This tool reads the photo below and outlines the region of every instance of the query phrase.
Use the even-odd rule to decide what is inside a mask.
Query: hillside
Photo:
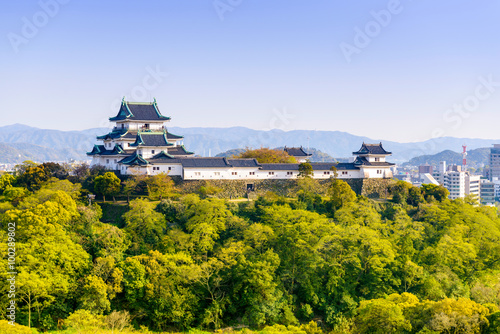
[[[462,165],[462,157],[461,153],[455,152],[450,150],[446,150],[436,154],[430,155],[425,155],[413,158],[407,163],[412,166],[417,166],[427,164],[434,166],[438,166],[440,161],[445,161],[449,164],[453,164]],[[486,147],[487,148],[480,148],[469,151],[467,157],[467,162],[468,166],[476,168],[490,164],[489,163],[489,157],[490,149]]]
[[[314,148],[308,148],[310,149],[305,149],[305,151],[312,154],[311,158],[309,160],[312,162],[326,162],[335,161],[335,159],[329,155]],[[239,148],[237,149],[233,149],[220,153],[215,156],[219,157],[229,157],[236,156],[245,151],[245,149]],[[278,149],[283,149],[283,147],[278,147],[280,148],[275,148]]]
[[[337,131],[323,131],[303,130],[285,131],[279,130],[261,131],[242,127],[220,128],[190,128],[168,127],[172,133],[185,136],[184,144],[190,150],[201,156],[215,155],[236,148],[246,148],[297,146],[312,147],[335,158],[347,158],[365,142],[374,143],[382,141],[385,148],[393,153],[391,161],[400,163],[425,154],[433,155],[446,150],[458,151],[465,142],[471,150],[490,146],[500,140],[475,139],[446,137],[422,142],[408,143],[401,143],[353,135],[345,132]],[[18,162],[22,162],[22,157],[34,154],[43,158],[45,149],[57,155],[59,160],[87,160],[86,152],[90,150],[96,142],[96,136],[107,133],[109,128],[97,128],[80,131],[65,131],[40,129],[20,124],[0,127],[0,142],[6,145],[2,151],[9,152],[17,150]],[[16,153],[6,156],[0,155],[0,163],[15,160]],[[10,144],[23,144],[38,145],[30,148],[14,147]]]
[[[0,143],[0,147],[1,157],[0,162],[9,164],[18,163],[26,160],[30,160],[39,162],[46,161],[66,161],[69,157],[78,155],[66,150],[56,150],[28,143]]]

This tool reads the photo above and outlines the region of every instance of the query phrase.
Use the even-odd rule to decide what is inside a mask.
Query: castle
[[[195,157],[193,152],[187,151],[183,144],[183,136],[176,135],[168,132],[166,125],[170,118],[161,114],[155,98],[152,103],[145,103],[127,102],[124,97],[117,115],[108,120],[116,124],[109,133],[96,138],[103,144],[94,145],[93,150],[86,155],[92,156],[92,165],[100,165],[125,175],[143,174],[150,175],[165,173],[171,176],[180,176],[183,180],[238,179],[290,179],[297,178],[299,174],[299,164],[306,161],[310,155],[301,148],[292,147],[283,149],[290,155],[294,156],[299,163],[259,163],[256,159],[242,159],[219,157]],[[382,143],[374,144],[367,144],[363,143],[360,149],[353,153],[354,157],[353,162],[347,163],[311,163],[313,170],[313,179],[326,179],[336,176],[342,179],[392,178],[391,168],[394,164],[387,162],[386,157],[392,154],[382,147]],[[336,167],[336,172],[331,168]]]

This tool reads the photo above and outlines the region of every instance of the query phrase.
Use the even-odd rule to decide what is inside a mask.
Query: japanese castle
[[[184,180],[221,179],[288,179],[297,178],[299,173],[299,164],[306,161],[311,155],[305,152],[302,148],[288,147],[283,148],[288,154],[296,158],[299,163],[260,163],[254,159],[242,159],[219,157],[195,157],[193,152],[188,151],[183,144],[183,136],[173,134],[168,131],[166,124],[170,121],[170,117],[164,116],[160,113],[156,100],[150,103],[127,102],[124,97],[117,115],[108,119],[115,124],[110,133],[96,137],[101,143],[94,145],[93,150],[86,155],[92,156],[92,165],[100,165],[125,175],[134,175],[141,174],[152,175],[162,173],[166,173],[171,176],[181,176]],[[313,170],[313,178],[322,179],[333,177],[332,166],[337,168],[337,177],[341,179],[392,178],[391,168],[394,164],[386,162],[386,157],[392,154],[382,147],[382,143],[374,144],[367,144],[363,143],[360,149],[354,153],[353,163],[311,163]]]

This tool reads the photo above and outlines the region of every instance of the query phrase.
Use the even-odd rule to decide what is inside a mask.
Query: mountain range
[[[450,164],[462,165],[462,154],[450,150],[446,150],[439,153],[432,155],[425,155],[413,158],[408,162],[408,165],[413,166],[417,166],[427,164],[437,167],[441,161],[445,161]],[[467,152],[467,166],[477,168],[483,167],[489,164],[489,160],[490,148],[478,148]]]
[[[489,147],[500,140],[496,140],[444,137],[421,142],[401,143],[353,135],[346,132],[336,131],[297,130],[291,131],[273,130],[267,131],[255,130],[243,127],[217,128],[205,128],[195,127],[189,128],[169,127],[170,132],[185,136],[184,143],[187,149],[201,156],[213,156],[232,149],[250,147],[254,148],[265,147],[301,146],[315,148],[335,158],[347,158],[352,156],[352,152],[358,150],[363,142],[370,143],[382,142],[385,149],[392,152],[391,161],[401,163],[418,156],[435,154],[445,150],[460,151],[463,143],[467,144],[470,150]],[[89,160],[85,153],[91,150],[96,141],[95,137],[109,132],[110,128],[95,128],[79,131],[65,131],[41,129],[19,124],[0,127],[0,163],[17,163],[27,159],[38,161],[45,161]]]

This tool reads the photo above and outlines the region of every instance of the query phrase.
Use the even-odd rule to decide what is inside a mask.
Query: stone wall
[[[184,193],[195,193],[202,187],[214,187],[219,189],[215,196],[221,198],[239,198],[247,196],[247,184],[253,184],[254,190],[251,197],[261,196],[268,192],[273,192],[281,196],[290,197],[294,197],[298,189],[297,180],[285,180],[281,179],[271,180],[268,179],[264,180],[183,180],[179,177],[173,177],[177,187]],[[347,179],[346,181],[351,187],[356,194],[365,196],[371,198],[385,198],[389,188],[395,181],[391,179]],[[320,186],[318,194],[322,195],[326,195],[331,180],[317,180]]]

